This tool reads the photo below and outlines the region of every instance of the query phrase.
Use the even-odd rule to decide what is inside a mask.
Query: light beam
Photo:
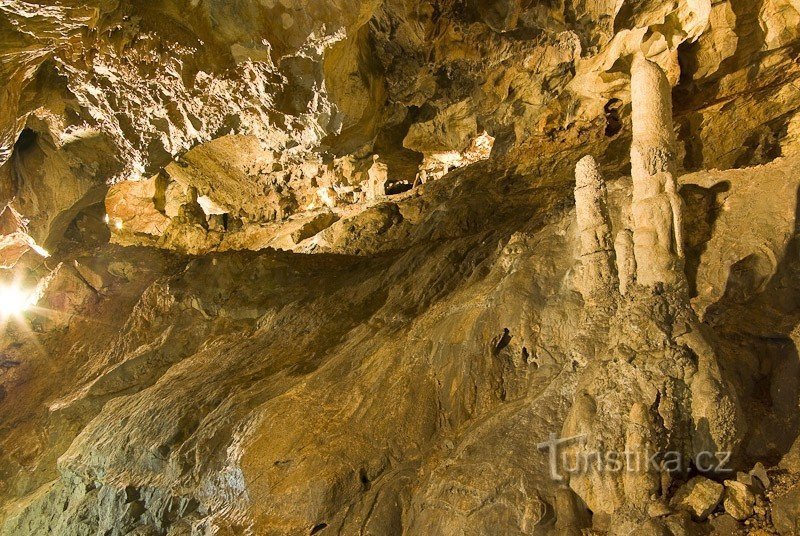
[[[12,316],[18,316],[27,310],[33,303],[33,295],[16,285],[4,285],[0,287],[0,317],[6,318]]]

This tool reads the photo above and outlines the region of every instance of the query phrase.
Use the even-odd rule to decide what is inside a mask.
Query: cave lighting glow
[[[50,257],[50,253],[47,250],[40,246],[32,242],[31,247],[32,249],[41,256],[46,258]]]
[[[33,305],[33,293],[26,291],[16,284],[4,285],[0,286],[0,317],[6,318],[12,316],[17,316],[26,311],[29,307]]]

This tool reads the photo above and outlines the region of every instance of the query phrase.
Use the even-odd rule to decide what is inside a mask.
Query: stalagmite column
[[[606,186],[593,157],[585,156],[576,166],[576,184],[574,192],[578,227],[580,235],[580,252],[581,270],[579,282],[580,290],[585,297],[601,294],[608,294],[610,290],[617,288],[617,278],[614,260],[614,250],[611,234],[611,227],[606,202]]]
[[[650,501],[650,497],[659,490],[660,482],[660,475],[656,472],[651,470],[649,463],[650,456],[656,453],[652,440],[655,434],[650,422],[646,406],[639,402],[635,402],[630,410],[625,442],[626,466],[623,475],[623,483],[626,500],[631,504],[641,505],[646,504]]]
[[[388,167],[384,162],[380,160],[378,155],[373,155],[373,162],[368,171],[368,176],[366,188],[366,201],[372,201],[378,199],[386,195],[386,184],[388,180]]]
[[[675,176],[675,164],[676,144],[672,120],[671,86],[660,67],[638,55],[633,62],[631,79],[633,138],[631,156],[633,187],[632,215],[633,221],[633,239],[638,283],[649,287],[658,283],[674,284],[683,277],[683,251],[681,231],[681,202],[677,192]]]

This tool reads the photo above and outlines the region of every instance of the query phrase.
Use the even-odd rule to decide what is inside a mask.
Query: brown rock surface
[[[725,493],[723,503],[726,512],[736,519],[741,521],[746,519],[753,515],[753,509],[755,502],[755,495],[752,489],[742,482],[729,480],[724,482],[725,488]]]
[[[772,517],[774,525],[778,532],[782,536],[794,536],[800,533],[800,488],[795,488],[788,493],[778,498],[773,502],[772,511]]]
[[[702,520],[706,519],[709,515],[719,504],[723,497],[724,487],[720,484],[703,477],[695,477],[681,487],[677,492],[671,502],[675,507],[687,510],[697,519]]]
[[[0,341],[0,535],[299,535],[672,534],[794,533],[800,463],[800,245],[797,222],[800,184],[800,4],[794,0],[622,0],[254,1],[8,0],[0,3]]]

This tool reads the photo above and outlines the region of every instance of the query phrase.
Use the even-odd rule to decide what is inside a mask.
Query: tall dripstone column
[[[671,87],[664,73],[659,66],[639,55],[634,58],[631,75],[633,141],[631,151],[633,190],[632,210],[634,251],[636,263],[636,280],[639,285],[652,286],[659,283],[674,284],[683,278],[682,210],[681,201],[677,193],[675,157],[676,159],[676,143],[672,119]]]
[[[576,182],[574,193],[578,227],[580,235],[580,247],[579,256],[581,263],[579,278],[579,287],[585,298],[601,294],[608,294],[609,290],[617,288],[617,277],[614,256],[614,246],[611,233],[611,225],[606,202],[606,186],[595,159],[591,156],[586,156],[578,162],[575,172]]]

